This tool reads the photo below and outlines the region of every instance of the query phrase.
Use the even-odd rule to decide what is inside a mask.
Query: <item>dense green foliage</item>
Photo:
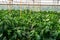
[[[20,11],[18,10],[14,10],[10,11],[6,10],[0,10],[0,40],[60,40],[60,13],[51,11],[37,11],[39,12],[27,10],[21,11],[21,17],[20,15]]]

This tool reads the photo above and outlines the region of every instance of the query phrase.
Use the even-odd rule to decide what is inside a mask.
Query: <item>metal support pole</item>
[[[20,18],[22,13],[21,11],[21,7],[20,9]],[[20,8],[22,5],[21,6],[22,0],[20,0]]]
[[[9,5],[13,3],[13,0],[8,0],[8,5],[9,3],[8,8],[9,12],[10,11],[12,7],[12,5]]]

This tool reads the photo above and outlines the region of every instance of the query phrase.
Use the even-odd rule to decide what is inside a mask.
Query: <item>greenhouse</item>
[[[60,0],[0,0],[0,40],[60,40]]]

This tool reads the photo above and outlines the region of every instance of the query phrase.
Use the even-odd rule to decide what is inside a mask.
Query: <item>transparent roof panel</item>
[[[18,1],[19,2],[21,0],[12,0],[14,1]]]
[[[0,0],[1,1],[8,1],[6,0]]]

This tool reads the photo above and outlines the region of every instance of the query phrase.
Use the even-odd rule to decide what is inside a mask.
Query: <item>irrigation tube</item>
[[[60,5],[56,4],[46,5],[48,4],[44,5],[46,4],[0,4],[1,5],[23,5],[28,6],[26,5],[33,6],[33,5],[36,6],[60,6]]]

